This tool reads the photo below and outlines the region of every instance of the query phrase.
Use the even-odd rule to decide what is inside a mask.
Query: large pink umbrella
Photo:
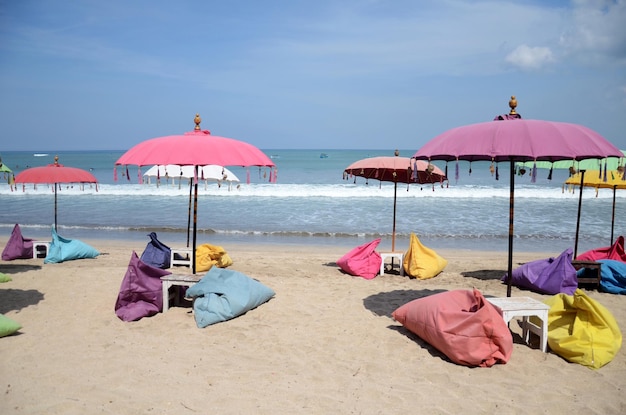
[[[511,296],[514,210],[514,182],[515,162],[538,161],[580,160],[593,158],[622,157],[621,151],[598,133],[586,127],[575,124],[537,120],[524,120],[516,111],[517,101],[513,95],[509,103],[511,109],[509,114],[496,117],[494,121],[475,124],[454,128],[432,139],[413,155],[415,159],[456,161],[456,175],[458,179],[458,160],[505,162],[510,163],[510,200],[507,296]]]
[[[413,160],[407,157],[399,157],[396,150],[396,156],[392,157],[374,157],[362,159],[355,162],[348,166],[344,171],[344,175],[362,177],[368,180],[371,179],[394,183],[393,221],[392,240],[392,252],[395,252],[396,220],[397,183],[402,183],[407,184],[442,183],[448,179],[441,169],[423,160]]]
[[[54,223],[55,231],[57,228],[57,192],[58,184],[65,183],[97,183],[97,179],[89,172],[78,168],[64,166],[58,162],[58,156],[55,156],[55,162],[46,166],[29,168],[19,173],[15,178],[15,184],[20,183],[24,184],[28,183],[37,184],[54,184]]]
[[[198,191],[199,167],[211,164],[223,166],[240,166],[245,167],[254,166],[275,168],[275,164],[260,149],[248,143],[228,138],[211,135],[210,131],[200,129],[201,118],[197,113],[194,120],[195,124],[194,130],[183,134],[160,137],[147,140],[136,145],[127,151],[116,161],[115,165],[139,165],[138,181],[142,182],[141,167],[149,165],[167,165],[194,166],[194,210],[192,255],[195,256],[197,236],[197,195]],[[276,179],[276,171],[272,168],[269,175],[269,181],[273,183]],[[192,272],[195,273],[195,260],[193,266]],[[115,170],[115,178],[117,178],[117,170]]]

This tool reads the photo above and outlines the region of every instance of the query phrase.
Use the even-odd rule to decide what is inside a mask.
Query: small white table
[[[192,253],[192,248],[171,248],[170,251],[171,251],[170,266],[179,265],[189,266],[191,270],[193,268],[193,261],[194,259]],[[178,254],[179,258],[176,257]]]
[[[169,288],[173,286],[185,286],[189,287],[192,286],[200,280],[202,276],[193,274],[189,275],[178,275],[170,274],[172,275],[167,275],[160,278],[162,282],[163,308],[163,312],[168,311],[169,307],[169,302],[170,298],[169,293]]]
[[[404,277],[404,273],[403,260],[404,252],[381,252],[379,253],[382,259],[381,263],[380,274],[380,275],[384,275],[385,267],[385,260],[388,258],[392,258],[392,262],[396,257],[399,261],[400,265],[400,275]]]
[[[50,243],[51,242],[39,241],[33,241],[33,257],[34,259],[38,258],[39,249],[37,248],[42,248],[43,255],[44,259],[47,255],[49,249]]]
[[[550,307],[542,302],[529,297],[502,297],[498,298],[486,298],[488,301],[501,310],[502,316],[505,322],[508,326],[510,320],[514,317],[523,317],[522,326],[523,334],[523,338],[526,343],[529,343],[530,332],[537,334],[540,339],[540,348],[543,352],[547,352],[547,336],[548,314]],[[535,316],[540,319],[540,325],[536,325],[527,318],[531,316]]]

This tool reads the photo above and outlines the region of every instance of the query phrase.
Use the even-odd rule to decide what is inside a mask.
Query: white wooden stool
[[[540,301],[527,297],[501,297],[499,298],[486,298],[488,301],[501,310],[502,316],[507,326],[512,318],[516,316],[523,317],[522,326],[524,340],[528,345],[530,336],[528,335],[532,332],[539,336],[540,342],[540,348],[543,352],[547,352],[547,338],[548,312],[550,307]],[[540,319],[540,325],[536,325],[527,318],[530,316],[535,316]]]
[[[383,275],[385,270],[385,260],[388,258],[392,258],[392,262],[394,258],[398,258],[400,265],[400,276],[404,276],[403,260],[404,252],[381,252],[379,253],[380,255],[382,260],[381,262],[380,275]]]
[[[33,257],[34,259],[38,258],[39,248],[43,248],[42,250],[44,259],[47,255],[49,248],[50,242],[40,241],[33,241]]]
[[[194,259],[192,253],[192,248],[171,248],[170,251],[171,251],[170,266],[179,265],[189,266],[191,270],[193,268],[193,263]],[[175,258],[177,254],[180,258]]]
[[[189,287],[192,286],[200,280],[202,276],[193,274],[191,275],[178,275],[170,274],[172,275],[167,275],[160,278],[162,282],[163,308],[163,312],[168,311],[169,307],[169,302],[170,298],[169,293],[169,288],[173,286],[185,286]]]

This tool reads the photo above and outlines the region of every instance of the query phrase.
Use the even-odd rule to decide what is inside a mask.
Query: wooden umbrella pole
[[[193,255],[191,259],[192,265],[192,273],[195,274],[196,272],[196,262],[195,258],[196,254],[197,234],[197,214],[198,192],[198,187],[197,180],[193,180],[194,182],[194,209],[193,232],[193,245],[191,255]],[[195,166],[195,174],[194,178],[197,177],[197,166]]]
[[[580,188],[579,193],[579,201],[578,206],[577,219],[575,239],[574,254],[573,258],[576,259],[577,257],[578,242],[579,238],[580,220],[582,204],[582,197],[584,184],[584,180],[585,170],[580,170],[581,176]]]
[[[193,179],[190,179],[189,194],[188,213],[187,234],[187,249],[189,246],[190,239],[191,217],[192,195],[193,183]]]
[[[57,183],[55,183],[54,194],[54,225],[55,233],[57,230]]]
[[[515,169],[513,157],[511,157],[510,162],[510,204],[509,221],[508,256],[508,260],[507,287],[507,297],[511,297],[512,285],[513,244],[514,226],[514,184],[515,176],[514,171]]]
[[[615,213],[616,195],[616,191],[617,185],[613,185],[613,199],[612,212],[611,231],[611,241],[610,245],[612,246],[613,245],[614,235],[614,225]]]
[[[392,240],[392,252],[395,252],[395,247],[396,227],[396,206],[397,186],[397,182],[394,182],[394,194],[393,215],[393,219]],[[393,266],[393,261],[392,264]]]

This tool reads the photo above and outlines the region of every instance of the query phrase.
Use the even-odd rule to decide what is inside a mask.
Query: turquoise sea
[[[263,150],[278,166],[278,183],[268,183],[269,171],[226,166],[242,181],[237,185],[199,183],[198,243],[211,243],[227,247],[229,243],[282,244],[316,244],[352,247],[380,237],[382,250],[391,248],[393,204],[393,184],[343,177],[343,169],[361,158],[393,154],[393,150],[316,150]],[[57,154],[61,164],[91,171],[99,181],[98,185],[62,185],[58,195],[58,233],[64,237],[82,239],[129,239],[148,242],[147,234],[154,230],[166,244],[177,245],[186,241],[189,207],[189,185],[162,179],[158,187],[154,178],[140,185],[137,180],[139,172],[136,166],[117,170],[118,181],[114,181],[114,163],[125,151],[30,152],[1,152],[2,162],[17,174],[25,168],[49,164]],[[446,248],[506,251],[508,247],[509,183],[508,165],[498,165],[499,180],[489,172],[489,163],[459,163],[459,180],[455,180],[455,163],[447,165],[450,178],[448,185],[399,185],[397,199],[396,249],[406,249],[410,232],[416,233],[424,244],[435,249]],[[555,255],[574,245],[579,192],[572,193],[562,185],[568,176],[568,170],[554,170],[552,180],[547,180],[548,170],[538,170],[535,183],[531,182],[530,175],[516,176],[515,195],[515,251],[543,251]],[[11,188],[4,179],[0,185],[0,234],[8,237],[14,225],[19,222],[25,236],[49,240],[51,226],[54,221],[54,193],[48,185],[28,185]],[[610,244],[613,192],[609,190],[584,189],[578,252]],[[626,208],[626,192],[618,191],[616,195],[615,237],[626,234],[623,212]],[[401,155],[411,157],[416,150],[400,150]],[[445,163],[434,163],[445,170]]]

